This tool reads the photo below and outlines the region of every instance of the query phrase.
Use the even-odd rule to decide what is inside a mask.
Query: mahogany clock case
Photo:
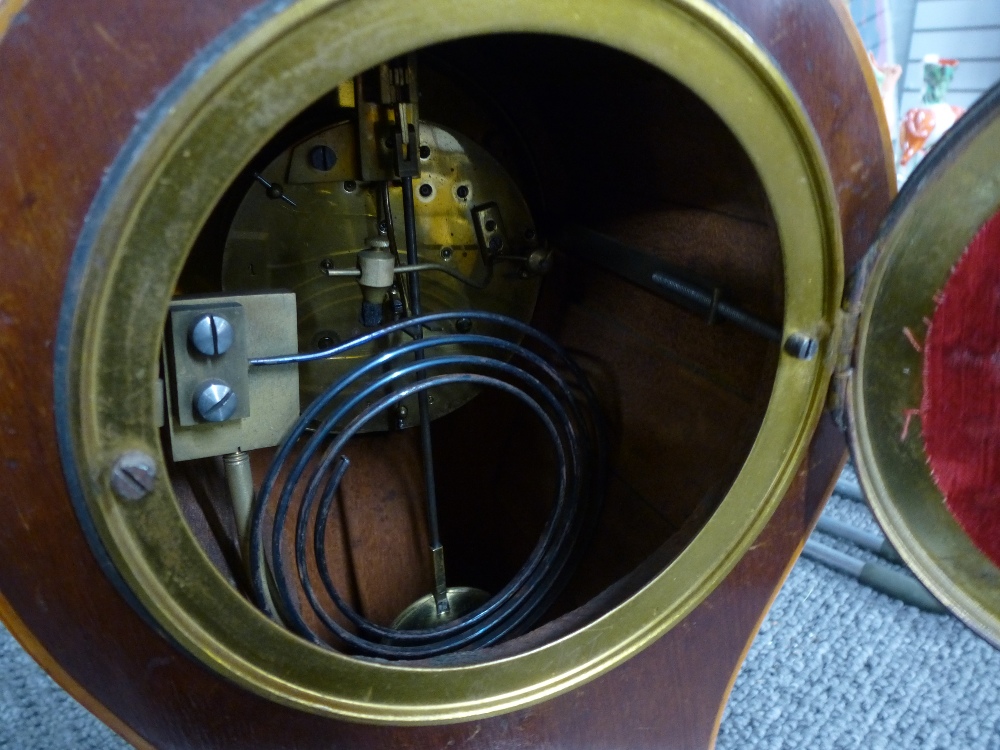
[[[150,113],[161,91],[184,72],[186,64],[236,23],[246,23],[251,3],[232,2],[200,7],[181,2],[116,9],[97,3],[68,9],[56,2],[34,0],[15,18],[0,47],[3,68],[25,70],[25,76],[5,77],[0,89],[4,109],[21,113],[5,120],[3,146],[4,281],[3,368],[4,541],[2,545],[4,617],[15,634],[69,691],[135,744],[158,746],[326,746],[334,735],[341,746],[491,746],[505,739],[514,746],[577,747],[584,737],[609,747],[708,747],[732,677],[766,607],[808,530],[843,458],[843,441],[827,415],[822,417],[805,460],[755,546],[698,608],[641,653],[595,680],[542,703],[456,725],[405,727],[354,723],[303,711],[260,697],[190,659],[127,602],[94,555],[69,498],[55,435],[52,368],[63,290],[74,288],[71,254],[88,227],[85,219],[107,170],[118,159],[137,121]],[[722,5],[779,64],[810,119],[835,190],[845,263],[851,267],[869,243],[892,195],[891,178],[868,72],[839,3],[731,3]],[[598,709],[623,691],[633,696],[626,711]],[[741,200],[760,217],[759,187],[750,186]],[[658,226],[647,217],[645,227],[629,240],[649,243]],[[736,283],[746,268],[722,266],[722,273]],[[586,575],[576,586],[582,601],[593,595]],[[850,106],[830,107],[829,91],[838,91]],[[654,680],[661,686],[655,699],[642,686]],[[756,377],[766,390],[770,376],[765,365]],[[812,58],[803,60],[806,39]],[[625,541],[636,533],[626,526]]]

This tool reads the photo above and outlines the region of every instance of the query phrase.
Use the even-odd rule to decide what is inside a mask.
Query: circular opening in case
[[[552,338],[593,394],[577,404],[593,445],[567,467],[579,507],[553,541],[566,544],[568,559],[543,574],[560,580],[526,620],[539,625],[571,612],[572,628],[593,619],[631,595],[682,550],[722,500],[753,444],[771,393],[780,348],[776,342],[652,281],[656,272],[695,294],[725,293],[725,301],[778,331],[783,312],[783,263],[770,204],[749,157],[717,114],[682,84],[637,59],[596,44],[550,36],[506,35],[434,45],[390,70],[418,78],[421,173],[413,183],[418,262],[447,261],[464,280],[442,271],[421,274],[422,312],[451,315],[425,325],[422,336],[440,341],[479,331],[552,357],[539,342],[462,312],[508,315]],[[388,66],[369,70],[335,88],[291,122],[250,161],[219,202],[184,266],[175,305],[209,296],[294,291],[297,301],[297,350],[306,353],[354,340],[407,318],[395,299],[413,295],[402,282],[383,295],[381,323],[364,325],[364,290],[357,276],[327,276],[358,267],[359,247],[390,225],[400,266],[407,264],[401,180],[364,163],[385,154],[387,137],[368,137],[377,146],[363,157],[364,80],[387,74]],[[559,467],[554,442],[528,408],[507,392],[451,386],[429,390],[430,456],[448,581],[485,592],[498,593],[521,571],[551,519]],[[345,605],[379,626],[389,627],[406,607],[435,588],[417,394],[412,394],[366,422],[347,448],[350,465],[326,520],[325,555]],[[175,488],[190,523],[222,574],[236,585],[246,576],[220,456],[240,450],[242,435],[208,449],[188,446],[213,429],[206,423],[183,428],[171,413]],[[387,350],[413,344],[412,330],[404,328],[369,346],[298,366],[301,408]],[[325,598],[310,526],[304,546],[312,577],[302,583],[290,558],[276,588],[291,588],[285,608],[300,609],[294,596]],[[356,636],[357,629],[327,600],[319,613],[303,605],[304,634],[347,652],[356,651],[323,625],[327,611]],[[276,567],[270,538],[291,531],[273,526],[277,498],[264,509],[264,564]],[[320,140],[336,146],[338,166],[322,171],[311,164]],[[275,451],[268,447],[250,456],[259,489]],[[485,351],[472,343],[462,351],[516,365],[521,358],[507,350]],[[349,387],[302,427],[306,438],[327,412],[358,389]],[[486,235],[503,224],[503,248],[493,256]],[[549,269],[536,272],[527,262],[532,253],[546,253]],[[440,184],[439,198],[421,206],[421,190]],[[300,504],[289,499],[285,526],[294,525]],[[493,658],[463,646],[463,659]],[[473,373],[482,367],[469,363],[448,368]],[[167,382],[186,378],[179,363]],[[545,639],[569,631],[553,625]],[[291,425],[278,423],[274,441]]]
[[[623,660],[670,627],[704,597],[746,549],[788,486],[822,405],[840,278],[837,222],[827,176],[804,117],[776,71],[729,21],[703,3],[624,3],[646,23],[597,1],[576,17],[525,2],[511,18],[493,7],[441,4],[450,22],[413,24],[412,9],[393,3],[303,3],[250,29],[192,79],[180,82],[107,194],[107,211],[88,253],[72,336],[74,370],[80,389],[70,406],[76,465],[86,506],[109,558],[147,613],[196,658],[259,693],[308,709],[373,721],[442,721],[497,713],[563,691]],[[242,362],[284,353],[289,340],[299,353],[319,352],[318,361],[299,364],[291,418],[274,415],[284,386],[237,385],[201,368],[202,358]],[[492,635],[404,654],[388,649],[413,640],[390,630],[420,605],[423,627],[450,629],[507,608],[513,613]],[[301,412],[300,438],[331,454],[309,488],[291,483],[284,511],[267,493],[296,468],[282,461],[282,439]],[[114,490],[126,449],[152,457],[158,480],[136,500]],[[364,388],[334,388],[376,357],[398,349],[401,375],[380,359],[366,371],[378,380],[327,429],[323,422]],[[414,270],[366,281],[382,262],[405,266],[409,216],[414,217],[422,305],[414,307]],[[321,537],[327,552],[283,572],[275,562],[303,534]],[[293,525],[302,491],[322,497],[329,486],[326,522]],[[239,494],[256,496],[259,536],[242,536],[231,502]],[[364,622],[307,608],[310,591],[330,609],[329,582]],[[429,519],[423,411],[432,452],[438,538]],[[291,318],[258,309],[262,295],[295,292]],[[152,385],[160,375],[166,383],[167,428],[157,428]],[[262,415],[272,438],[224,437]],[[404,197],[400,154],[417,164],[410,209]],[[400,105],[383,91],[409,85],[413,69],[420,95]],[[815,341],[818,356],[795,357],[786,342]],[[453,359],[413,359],[422,341]],[[505,594],[519,575],[537,587]],[[358,646],[352,636],[371,629],[370,645]],[[361,411],[350,443],[338,440]],[[379,339],[350,349],[365,334]]]

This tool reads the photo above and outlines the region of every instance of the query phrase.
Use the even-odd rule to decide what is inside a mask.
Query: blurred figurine
[[[941,58],[937,55],[927,55],[924,59],[924,75],[923,106],[908,110],[903,118],[900,129],[900,154],[897,177],[900,184],[906,179],[926,153],[956,121],[965,112],[963,108],[947,104],[943,101],[958,65],[958,60]]]
[[[869,50],[868,57],[874,71],[877,84],[885,113],[887,125],[893,141],[898,138],[894,132],[897,121],[897,85],[902,73],[902,66],[892,63],[879,65],[874,54]]]

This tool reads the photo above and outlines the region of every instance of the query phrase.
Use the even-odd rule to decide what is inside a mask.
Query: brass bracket
[[[419,175],[418,157],[419,143],[419,118],[416,61],[416,55],[408,55],[389,61],[355,78],[355,94],[358,122],[358,136],[361,177],[364,182],[388,181],[401,177]]]
[[[228,454],[276,445],[299,414],[299,378],[295,364],[263,368],[249,368],[248,359],[297,351],[296,299],[293,293],[189,297],[175,301],[171,306],[166,367],[167,420],[172,458],[177,461]],[[205,357],[191,352],[188,337],[190,322],[205,314],[223,313],[233,325],[234,343],[219,357]],[[225,382],[233,388],[239,401],[236,412],[228,419],[217,422],[199,420],[193,412],[194,389],[212,377]]]
[[[497,256],[506,252],[510,248],[502,216],[498,206],[494,201],[480,206],[475,207],[472,211],[473,222],[484,261],[489,265]]]

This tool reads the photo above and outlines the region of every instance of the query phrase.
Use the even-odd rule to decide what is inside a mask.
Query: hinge
[[[835,359],[827,406],[841,430],[847,432],[849,421],[848,391],[852,380],[859,322],[863,309],[864,292],[877,256],[876,248],[874,244],[858,264],[845,285],[845,296],[836,317],[834,329],[834,344],[833,348]]]

